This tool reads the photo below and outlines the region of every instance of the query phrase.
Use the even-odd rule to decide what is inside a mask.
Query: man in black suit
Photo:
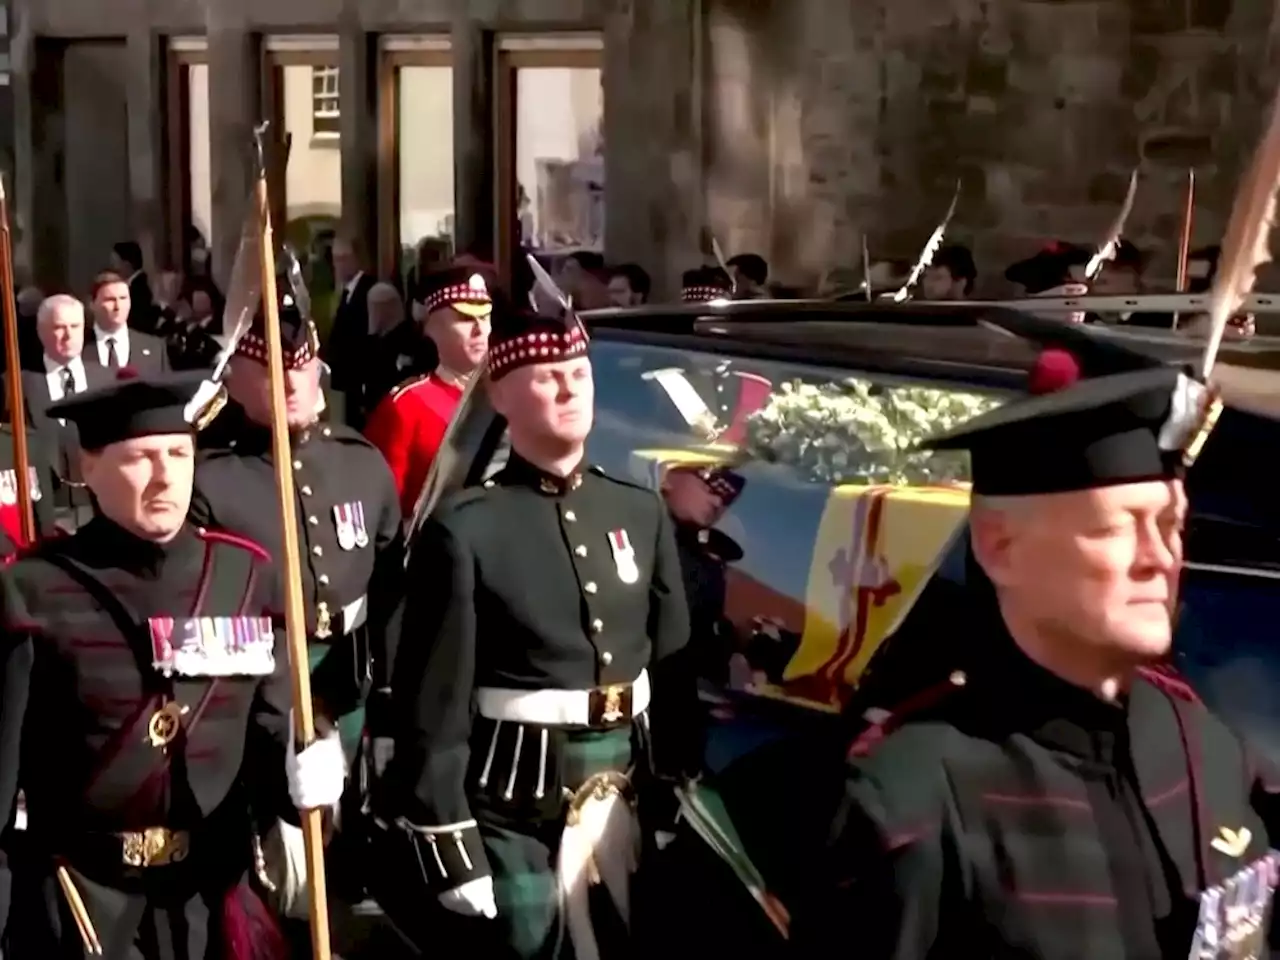
[[[112,250],[109,269],[124,279],[129,289],[133,327],[153,333],[154,315],[156,310],[153,293],[148,276],[144,271],[144,262],[140,246],[134,241],[124,241],[115,244]]]
[[[169,372],[167,345],[163,339],[138,329],[131,329],[128,322],[135,304],[131,301],[131,286],[116,272],[103,272],[94,279],[92,304],[94,319],[92,336],[85,336],[84,361],[86,365],[115,370],[128,365],[144,376],[152,376]]]
[[[27,422],[32,426],[33,441],[32,460],[52,464],[55,477],[55,505],[65,514],[70,513],[70,525],[74,526],[91,511],[91,501],[80,480],[78,435],[74,426],[47,417],[47,409],[56,400],[106,384],[113,375],[101,366],[86,364],[82,355],[85,338],[85,313],[83,304],[71,295],[59,294],[44,299],[38,311],[36,325],[42,351],[39,369],[22,370],[24,402]]]
[[[357,429],[363,428],[363,399],[365,382],[368,375],[373,337],[370,327],[367,300],[369,292],[375,284],[375,278],[364,271],[359,246],[351,238],[339,237],[333,242],[332,251],[335,279],[341,290],[340,299],[328,339],[321,352],[321,358],[330,370],[331,388],[344,396],[344,422]]]

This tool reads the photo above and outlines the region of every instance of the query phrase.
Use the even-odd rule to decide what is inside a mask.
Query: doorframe
[[[165,108],[164,120],[165,136],[164,192],[165,202],[162,247],[169,267],[187,273],[190,269],[190,250],[186,240],[187,229],[193,224],[193,186],[191,182],[191,134],[190,71],[192,67],[209,65],[207,43],[202,37],[171,37],[167,43],[164,86]],[[212,246],[212,236],[205,240]]]
[[[497,194],[494,206],[495,253],[496,265],[503,283],[510,289],[514,275],[513,258],[519,247],[517,228],[518,184],[517,178],[518,121],[518,71],[525,68],[598,69],[602,74],[605,68],[603,36],[599,31],[569,34],[521,35],[502,35],[495,46],[494,158],[495,168],[494,188]]]
[[[376,74],[378,111],[377,122],[377,243],[376,260],[379,276],[400,278],[400,163],[399,118],[400,104],[399,71],[402,67],[453,67],[452,45],[449,36],[443,35],[389,36],[380,38]],[[453,140],[452,126],[446,133]]]

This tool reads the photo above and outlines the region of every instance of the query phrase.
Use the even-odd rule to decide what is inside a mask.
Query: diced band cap
[[[490,317],[493,307],[492,290],[496,284],[495,275],[489,267],[478,265],[460,265],[441,269],[428,274],[422,280],[416,295],[426,313],[449,307],[466,316],[479,319]]]
[[[1091,258],[1091,253],[1083,247],[1059,241],[1052,241],[1033,256],[1010,265],[1005,272],[1006,280],[1023,286],[1028,296],[1045,293],[1072,281],[1071,268],[1077,266],[1086,266]]]
[[[695,476],[704,483],[711,492],[718,496],[725,505],[733,503],[740,495],[746,484],[746,479],[740,473],[724,466],[677,464],[668,468],[668,473],[688,473]]]
[[[280,326],[282,357],[284,369],[300,369],[319,355],[319,339],[314,323],[303,317],[290,293],[281,293],[278,311]],[[259,309],[250,328],[236,344],[236,354],[266,366],[268,355],[265,325],[263,315]]]
[[[538,314],[528,311],[501,309],[493,314],[489,341],[488,370],[490,379],[495,381],[521,366],[565,361],[587,354],[589,339],[581,322],[572,311],[560,311],[555,315]]]
[[[114,383],[69,396],[50,405],[48,415],[56,419],[69,421],[77,425],[79,445],[85,450],[96,451],[115,443],[143,436],[190,433],[195,430],[187,418],[187,406],[203,384],[204,374],[186,373],[143,377],[131,366],[118,370]]]
[[[1176,367],[1160,367],[1076,381],[1046,394],[1018,400],[978,417],[957,430],[924,442],[924,450],[969,450],[974,494],[990,496],[1020,496],[1084,490],[1120,484],[1181,477],[1201,445],[1220,408],[1206,387]]]
[[[685,302],[703,302],[719,299],[726,299],[732,296],[734,288],[732,280],[724,270],[718,267],[701,267],[685,272],[682,276],[682,286],[681,299]]]

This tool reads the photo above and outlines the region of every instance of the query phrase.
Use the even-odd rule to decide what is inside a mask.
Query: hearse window
[[[587,453],[592,462],[611,474],[661,492],[675,517],[701,675],[708,686],[836,709],[886,635],[897,626],[961,527],[968,500],[966,456],[915,450],[919,441],[998,405],[1005,398],[956,383],[912,381],[806,364],[736,358],[714,353],[608,341],[599,335],[592,344],[597,414]]]
[[[1191,510],[1184,546],[1186,562],[1181,589],[1181,609],[1175,641],[1180,668],[1211,708],[1280,762],[1280,703],[1274,693],[1280,683],[1280,651],[1275,642],[1275,624],[1280,617],[1280,517],[1271,472],[1259,462],[1280,442],[1280,425],[1275,420],[1227,407],[1188,475],[1187,487]]]

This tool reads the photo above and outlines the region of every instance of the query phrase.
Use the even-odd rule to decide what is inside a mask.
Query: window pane
[[[454,232],[454,198],[452,68],[443,66],[405,66],[397,70],[398,90],[397,140],[399,152],[398,188],[399,202],[399,237],[402,269],[407,272],[418,260],[418,246],[423,245],[424,258],[428,263],[451,258]]]
[[[584,249],[603,252],[605,207],[603,149],[603,106],[602,71],[594,68],[531,68],[521,68],[517,74],[516,161],[518,217],[523,245],[547,253]]]
[[[839,704],[952,541],[968,508],[968,463],[965,454],[915,452],[915,444],[929,434],[951,428],[1002,402],[1002,397],[961,386],[864,375],[814,365],[748,360],[683,350],[597,341],[592,348],[596,388],[596,426],[590,438],[589,458],[608,472],[661,490],[678,524],[701,675],[713,687],[832,706]],[[723,467],[725,483],[714,488],[695,472],[702,467]]]
[[[285,180],[285,239],[299,252],[312,298],[313,313],[322,331],[326,330],[336,308],[337,296],[328,250],[338,227],[341,211],[341,157],[337,135],[338,114],[336,99],[329,101],[316,96],[316,69],[308,64],[279,67],[282,86],[284,129],[291,137]],[[322,101],[332,105],[331,116],[316,109]]]
[[[208,249],[213,249],[212,216],[211,150],[209,118],[209,72],[206,64],[193,64],[188,67],[189,167],[188,173],[190,188],[192,226]],[[188,238],[189,245],[194,238]]]

